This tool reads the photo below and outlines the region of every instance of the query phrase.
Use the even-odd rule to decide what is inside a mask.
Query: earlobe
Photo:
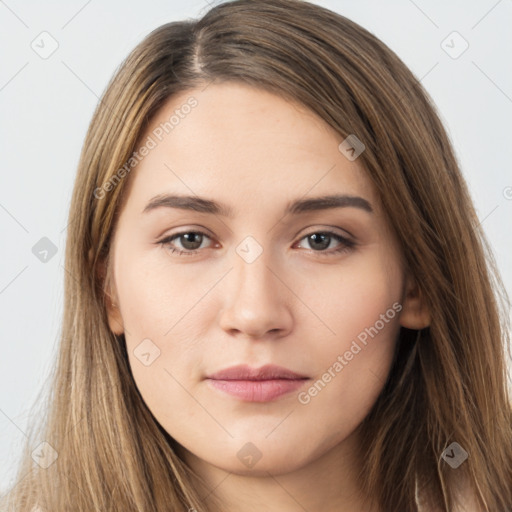
[[[106,294],[105,299],[106,308],[109,326],[112,332],[117,335],[121,335],[124,331],[124,327],[122,317],[115,297],[111,297]]]
[[[109,326],[112,332],[116,335],[121,335],[124,331],[124,326],[121,314],[119,308],[119,304],[113,281],[109,272],[108,271],[106,262],[103,259],[98,266],[98,277],[103,292],[104,302],[106,310]]]
[[[406,280],[404,296],[402,303],[403,308],[400,317],[400,325],[407,328],[415,330],[420,330],[430,325],[431,320],[430,313],[418,285],[409,275]]]

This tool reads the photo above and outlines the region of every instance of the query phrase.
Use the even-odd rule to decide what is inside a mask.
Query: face
[[[141,140],[147,149],[129,178],[130,183],[113,239],[111,297],[118,307],[109,309],[110,328],[118,334],[124,332],[131,369],[139,391],[155,418],[183,448],[184,456],[239,474],[278,474],[303,467],[347,440],[371,409],[387,378],[399,328],[414,319],[399,251],[360,159],[351,160],[338,147],[343,139],[316,115],[275,95],[237,83],[225,83],[188,91],[170,99],[155,117]],[[181,113],[167,134],[161,129],[177,109]],[[315,201],[324,196],[339,196],[325,201]],[[218,373],[243,364],[241,369]]]

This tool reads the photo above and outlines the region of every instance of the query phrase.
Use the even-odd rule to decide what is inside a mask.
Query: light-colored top
[[[452,511],[455,512],[483,512],[479,507],[478,509],[478,504],[475,494],[469,491],[469,486],[466,486],[465,491],[461,491],[459,497],[459,502]],[[415,499],[418,510],[418,512],[434,512],[427,509],[427,508],[424,504],[422,505],[420,497],[418,491],[418,486],[416,481],[415,492]]]

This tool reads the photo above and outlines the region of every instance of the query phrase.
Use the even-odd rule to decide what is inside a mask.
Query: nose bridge
[[[229,283],[227,293],[224,299],[224,306],[221,318],[221,324],[224,329],[241,331],[252,336],[263,336],[268,330],[287,330],[291,323],[291,313],[287,304],[286,288],[275,275],[278,264],[271,249],[266,249],[252,237],[247,237],[236,247],[233,259],[233,269],[228,278]]]
[[[232,278],[236,281],[235,286],[235,295],[238,300],[247,300],[251,298],[265,300],[266,303],[273,298],[277,298],[279,294],[275,289],[276,286],[275,277],[269,269],[276,265],[272,260],[272,250],[264,247],[252,237],[247,237],[236,249],[236,255],[234,259],[234,270]]]

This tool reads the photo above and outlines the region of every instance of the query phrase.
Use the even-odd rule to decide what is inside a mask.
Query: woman
[[[396,55],[373,35],[342,16],[310,3],[291,0],[235,1],[214,7],[200,20],[164,24],[137,46],[111,81],[95,113],[84,144],[72,200],[66,256],[65,309],[62,339],[44,429],[27,446],[17,483],[9,495],[9,510],[193,511],[306,510],[385,512],[394,511],[512,510],[512,452],[511,405],[506,384],[505,350],[509,340],[501,284],[452,149],[428,94]]]

